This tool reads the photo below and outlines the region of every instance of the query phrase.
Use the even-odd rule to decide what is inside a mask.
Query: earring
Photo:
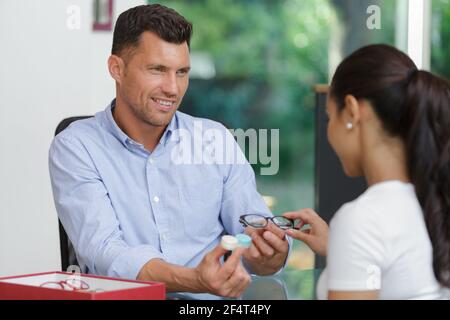
[[[353,124],[350,122],[348,122],[346,126],[348,130],[352,130],[353,128]]]

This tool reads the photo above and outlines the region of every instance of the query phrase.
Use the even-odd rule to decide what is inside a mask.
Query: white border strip
[[[408,23],[407,52],[416,64],[419,69],[430,70],[430,31],[431,9],[431,0],[408,0]]]

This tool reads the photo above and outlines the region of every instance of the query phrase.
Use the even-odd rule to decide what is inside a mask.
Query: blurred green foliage
[[[313,174],[313,134],[314,94],[311,87],[316,83],[328,83],[328,43],[335,16],[328,0],[303,1],[299,0],[196,0],[192,1],[174,0],[158,1],[175,9],[194,24],[194,34],[191,45],[192,52],[207,52],[213,59],[217,75],[213,81],[204,81],[193,79],[185,100],[188,105],[197,104],[189,113],[200,116],[210,117],[224,123],[231,128],[275,128],[280,129],[280,170],[275,179],[285,179],[300,175],[303,181],[312,184]],[[275,177],[260,177],[271,182]],[[259,172],[257,164],[254,171]]]
[[[157,2],[175,9],[193,23],[194,32],[191,44],[191,54],[201,53],[211,57],[217,74],[211,79],[191,78],[190,87],[183,102],[181,110],[196,116],[209,118],[222,122],[229,128],[280,129],[280,172],[274,176],[259,176],[259,165],[254,166],[260,193],[274,197],[278,200],[274,208],[274,214],[314,205],[314,114],[315,98],[312,86],[319,83],[328,83],[331,70],[330,56],[336,56],[336,49],[341,58],[359,47],[372,43],[384,43],[395,45],[396,0],[162,0]],[[433,0],[433,26],[437,26],[433,37],[432,64],[434,71],[449,77],[450,0]],[[372,4],[380,5],[382,15],[382,30],[370,30],[366,27],[367,7]]]
[[[450,80],[450,0],[433,0],[432,7],[432,24],[431,31],[432,29],[431,42],[431,71]]]
[[[395,36],[394,31],[395,1],[371,0],[361,0],[357,2],[345,0],[160,0],[159,3],[175,9],[193,23],[194,32],[191,44],[192,53],[205,53],[212,58],[217,74],[212,80],[192,79],[181,110],[196,116],[211,118],[223,122],[228,128],[273,128],[280,129],[280,170],[276,176],[259,176],[259,165],[253,165],[257,176],[260,192],[277,197],[276,213],[313,205],[314,151],[314,110],[315,98],[312,86],[319,83],[328,83],[330,70],[329,57],[334,48],[331,40],[340,36],[339,31],[343,30],[341,48],[344,55],[350,46],[359,47],[368,43],[381,42],[393,44]],[[368,16],[366,11],[369,4],[379,4],[382,10],[382,30],[368,30],[365,23]],[[304,184],[309,186],[310,192],[305,192]]]

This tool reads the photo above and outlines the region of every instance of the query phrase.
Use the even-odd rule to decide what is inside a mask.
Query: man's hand
[[[202,291],[211,293],[220,296],[237,298],[242,295],[244,291],[251,282],[251,278],[250,276],[242,265],[240,259],[242,255],[247,249],[238,248],[231,254],[222,266],[220,262],[220,259],[227,251],[219,245],[216,248],[207,254],[195,270],[197,275],[198,282]]]
[[[257,229],[249,227],[245,228],[245,233],[252,237],[252,245],[243,255],[246,262],[250,267],[252,271],[259,275],[268,275],[276,273],[282,266],[286,260],[289,249],[289,245],[285,235],[285,232],[271,222],[263,229]]]

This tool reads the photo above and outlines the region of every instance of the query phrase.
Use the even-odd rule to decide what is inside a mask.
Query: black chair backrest
[[[366,182],[364,178],[348,178],[345,174],[339,159],[328,142],[327,135],[327,123],[326,106],[328,86],[316,86],[315,137],[315,208],[322,218],[328,223],[339,208],[345,203],[355,199],[366,190],[367,186]],[[316,268],[323,268],[325,265],[325,258],[316,255],[315,264]]]
[[[70,241],[60,220],[58,218],[59,226],[60,243],[61,257],[61,261],[62,271],[67,271],[69,266],[75,265],[78,266],[78,262],[77,260],[75,251],[71,242]],[[75,117],[70,117],[63,120],[59,123],[55,131],[55,136],[68,127],[71,123],[75,121],[90,118],[93,116],[77,116]]]

